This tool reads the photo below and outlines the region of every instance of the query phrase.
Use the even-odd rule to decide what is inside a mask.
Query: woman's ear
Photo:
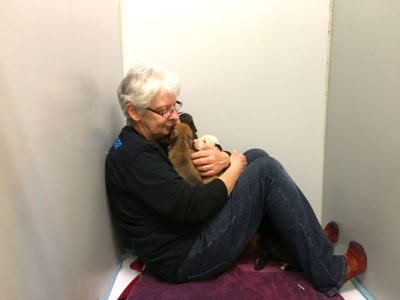
[[[139,121],[141,118],[141,116],[138,112],[137,108],[136,108],[130,103],[129,102],[126,106],[126,110],[131,118],[135,121]]]

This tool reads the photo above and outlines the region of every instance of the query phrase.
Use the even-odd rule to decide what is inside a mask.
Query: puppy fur
[[[170,137],[171,141],[168,152],[169,158],[174,167],[177,172],[185,181],[193,186],[199,186],[203,184],[202,179],[200,173],[196,168],[193,163],[191,159],[191,155],[196,151],[193,146],[193,133],[189,125],[185,123],[178,123],[174,128],[172,132]]]
[[[281,270],[286,271],[303,271],[295,255],[277,231],[272,224],[271,221],[264,217],[259,227],[258,232],[255,236],[259,236],[256,242],[256,252],[258,256],[257,260],[254,266],[254,270],[260,270],[264,268],[269,259],[273,259],[278,260],[281,264]]]
[[[221,151],[222,151],[222,147],[219,144],[218,140],[215,136],[209,135],[205,135],[200,138],[194,140],[194,148],[197,150],[202,150],[217,149]]]
[[[216,149],[222,151],[222,147],[219,145],[218,140],[215,136],[209,135],[205,135],[200,138],[194,140],[194,148],[199,151],[202,150],[207,150]],[[215,175],[211,176],[202,176],[202,180],[204,184],[209,182],[216,178],[217,176],[218,175]]]
[[[193,133],[193,138],[196,139],[198,138],[197,133],[197,129],[194,123],[193,119],[191,115],[187,113],[181,113],[179,116],[180,122],[185,123],[189,125]]]

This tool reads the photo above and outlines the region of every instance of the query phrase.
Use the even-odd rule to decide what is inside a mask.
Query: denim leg
[[[278,161],[270,157],[257,160],[257,165],[260,169],[260,175],[264,180],[261,185],[262,192],[264,199],[264,214],[270,219],[274,226],[297,256],[300,263],[305,273],[316,289],[328,296],[334,296],[342,285],[344,280],[347,266],[344,256],[338,256],[333,254],[333,246],[324,233],[309,203],[303,194]]]
[[[251,238],[257,230],[263,215],[263,200],[252,187],[254,183],[259,181],[259,175],[251,169],[252,162],[262,157],[269,156],[262,150],[247,151],[249,155],[248,165],[242,173],[224,207],[212,218],[202,226],[201,231],[194,243],[187,257],[178,270],[178,281],[182,282],[208,279],[217,275],[226,270],[237,258],[242,252],[249,242]]]
[[[259,158],[268,157],[270,157],[268,153],[265,151],[264,150],[255,148],[256,149],[251,149],[245,152],[244,154],[246,157],[247,163],[250,164],[255,160]]]
[[[343,256],[333,256],[333,246],[325,235],[311,207],[305,197],[283,168],[280,163],[261,150],[253,149],[245,153],[248,165],[241,175],[225,206],[212,218],[204,225],[189,254],[178,270],[179,281],[188,281],[205,279],[214,276],[228,268],[235,261],[247,244],[257,229],[264,215],[270,219],[274,226],[286,241],[296,254],[305,273],[317,290],[328,296],[333,296],[341,286],[345,276],[346,268],[346,262]]]

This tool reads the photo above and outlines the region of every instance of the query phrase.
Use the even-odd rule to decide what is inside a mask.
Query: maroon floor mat
[[[277,262],[271,260],[262,271],[254,271],[253,266],[255,261],[255,257],[248,253],[244,253],[238,260],[233,267],[225,273],[214,279],[205,281],[180,284],[172,284],[161,281],[144,271],[139,280],[130,293],[126,300],[151,299],[169,299],[173,300],[196,299],[216,299],[221,300],[226,299],[279,300],[277,299],[294,300],[302,299],[307,300],[327,299],[338,300],[345,299],[339,295],[329,298],[315,290],[305,277],[302,272],[295,272],[281,271]]]

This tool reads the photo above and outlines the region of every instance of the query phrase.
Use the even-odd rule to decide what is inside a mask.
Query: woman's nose
[[[170,117],[170,119],[177,121],[179,120],[179,116],[176,110],[175,109]]]

